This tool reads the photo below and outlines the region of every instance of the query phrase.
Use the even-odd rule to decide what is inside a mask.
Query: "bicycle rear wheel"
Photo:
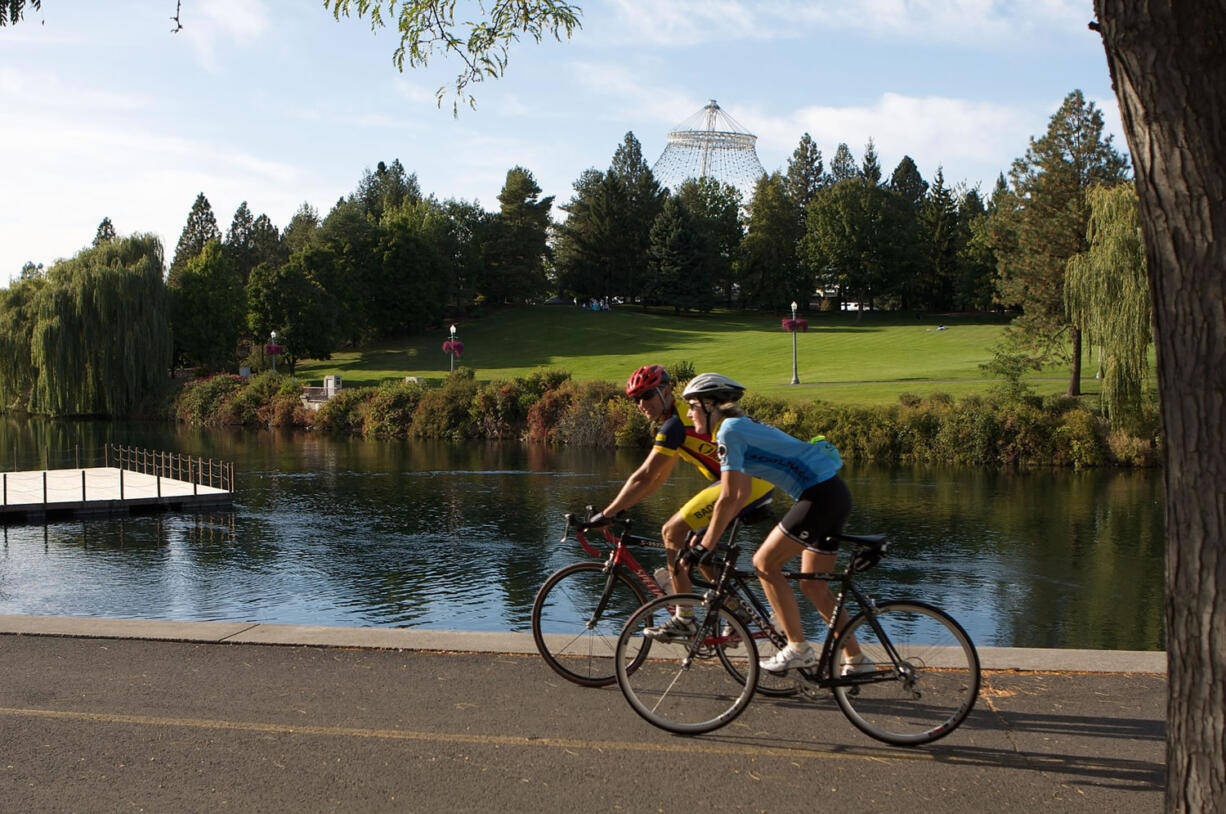
[[[618,636],[626,619],[648,599],[645,590],[618,566],[606,574],[605,564],[593,561],[571,564],[552,574],[540,588],[535,598],[531,615],[531,628],[537,648],[545,662],[559,675],[576,684],[591,687],[609,686],[615,682],[615,652]]]
[[[642,717],[654,725],[677,734],[696,734],[716,729],[732,721],[742,712],[751,700],[758,677],[758,657],[754,642],[745,626],[728,611],[722,609],[717,618],[706,608],[702,597],[694,594],[681,594],[654,600],[637,610],[626,624],[617,643],[617,681],[630,706]],[[670,607],[692,607],[697,633],[684,639],[667,642],[645,638],[644,630],[665,620]],[[742,643],[736,652],[727,652],[721,638],[721,623],[727,623],[732,634],[740,636]],[[735,672],[724,667],[730,661],[738,666]]]
[[[881,633],[874,627],[867,612],[857,615],[847,626],[841,636],[854,634],[866,655],[874,662],[876,669],[862,674],[856,684],[834,686],[834,695],[841,709],[854,725],[869,736],[893,745],[916,745],[934,741],[948,734],[961,724],[975,704],[980,684],[980,665],[975,648],[963,628],[944,612],[921,602],[905,601],[882,603],[873,615]],[[896,663],[885,646],[886,639],[900,658]],[[833,659],[831,669],[837,675],[840,659]]]

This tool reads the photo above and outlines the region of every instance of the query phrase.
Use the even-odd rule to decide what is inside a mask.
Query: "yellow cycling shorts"
[[[706,528],[709,524],[716,501],[720,495],[721,484],[717,481],[696,494],[682,506],[678,513],[690,529],[696,531]],[[771,500],[774,487],[770,482],[753,477],[751,481],[751,491],[743,509],[754,508],[768,504]]]

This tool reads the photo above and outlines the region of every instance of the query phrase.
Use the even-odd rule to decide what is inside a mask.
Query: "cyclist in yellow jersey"
[[[674,398],[671,378],[661,365],[648,365],[639,368],[630,376],[625,389],[627,396],[635,400],[640,411],[659,428],[648,456],[625,483],[615,498],[589,522],[588,526],[598,526],[652,494],[667,480],[680,458],[693,464],[711,485],[698,492],[664,523],[662,533],[675,592],[687,592],[692,588],[687,569],[678,569],[675,565],[689,531],[698,531],[707,528],[720,492],[720,465],[716,447],[709,434],[697,432],[682,403]],[[746,509],[767,505],[771,500],[774,486],[765,480],[753,479],[742,507]]]

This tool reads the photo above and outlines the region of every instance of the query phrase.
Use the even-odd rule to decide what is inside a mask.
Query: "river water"
[[[605,503],[639,462],[643,451],[548,448],[515,444],[362,441],[279,431],[199,430],[154,423],[54,422],[0,418],[0,469],[94,465],[107,441],[232,461],[239,481],[233,513],[158,515],[5,527],[0,556],[0,613],[527,632],[533,595],[550,572],[585,556],[573,541],[561,542],[564,512]],[[997,470],[850,464],[843,471],[856,501],[848,531],[891,535],[891,555],[863,580],[876,598],[922,598],[957,616],[979,645],[1154,650],[1163,648],[1163,503],[1160,471]],[[632,511],[639,533],[653,534],[670,512],[702,484],[693,468],[681,463],[665,487]],[[746,540],[763,536],[769,524],[752,527]],[[812,635],[822,630],[815,614],[805,622]],[[642,556],[649,569],[660,563],[654,551]],[[776,518],[791,501],[776,499]]]

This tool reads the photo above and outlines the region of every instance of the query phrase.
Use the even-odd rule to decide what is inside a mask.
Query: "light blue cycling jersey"
[[[811,443],[797,439],[778,429],[761,423],[749,417],[725,418],[717,428],[716,435],[721,471],[739,471],[770,482],[787,492],[794,500],[807,489],[834,476],[841,467],[842,461],[838,451],[826,441]]]

